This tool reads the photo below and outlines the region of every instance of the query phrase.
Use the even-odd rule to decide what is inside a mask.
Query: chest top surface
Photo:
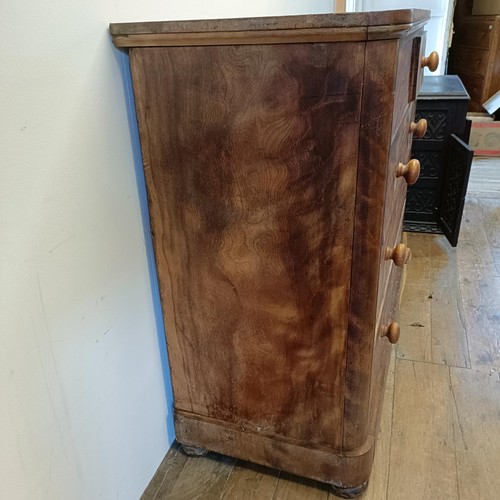
[[[329,41],[363,41],[373,39],[396,38],[426,22],[430,16],[430,11],[418,9],[403,9],[386,11],[339,14],[327,14],[246,18],[176,21],[160,21],[129,23],[110,23],[110,32],[116,47],[139,47],[193,45],[258,44],[291,43]]]

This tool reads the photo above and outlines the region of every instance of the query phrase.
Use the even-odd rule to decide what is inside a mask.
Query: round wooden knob
[[[400,163],[396,169],[396,177],[404,177],[407,183],[410,185],[414,184],[417,181],[420,174],[420,163],[417,159],[412,159],[406,164]]]
[[[391,344],[395,344],[399,341],[400,335],[400,327],[398,323],[396,322],[392,322],[387,326],[385,326],[383,330],[382,335],[383,336],[388,337],[387,338]]]
[[[405,244],[401,243],[396,246],[397,247],[391,248],[387,248],[386,251],[386,257],[385,255],[386,260],[393,260],[394,264],[399,267],[403,267],[406,264],[411,260],[411,251]]]
[[[418,123],[412,122],[410,125],[410,133],[414,134],[417,138],[423,138],[427,130],[427,120],[423,118],[416,122]]]
[[[438,67],[439,63],[439,55],[436,51],[432,51],[430,55],[426,57],[424,55],[421,59],[421,66],[422,68],[426,67],[432,72],[436,71]]]

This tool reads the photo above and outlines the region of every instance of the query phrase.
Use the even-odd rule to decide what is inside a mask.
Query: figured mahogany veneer
[[[205,448],[334,484],[344,494],[363,491],[370,474],[390,344],[396,337],[392,329],[384,338],[382,328],[395,320],[401,275],[399,252],[386,261],[386,251],[400,243],[406,181],[396,177],[396,170],[409,159],[416,92],[420,83],[426,11],[405,10],[383,13],[110,25],[115,45],[130,47],[130,59],[174,393],[176,435],[182,444]]]

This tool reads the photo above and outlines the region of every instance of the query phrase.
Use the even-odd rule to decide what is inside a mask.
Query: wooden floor
[[[458,248],[452,249],[443,236],[408,234],[408,241],[414,255],[409,266],[399,319],[401,326],[401,339],[394,351],[386,389],[382,420],[371,481],[363,500],[411,500],[464,499],[495,500],[500,498],[500,160],[479,160],[474,162]],[[142,499],[284,499],[331,500],[336,499],[325,485],[214,454],[190,459],[175,445],[166,456],[144,494]]]

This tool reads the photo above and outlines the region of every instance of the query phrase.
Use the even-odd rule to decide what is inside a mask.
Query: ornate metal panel
[[[421,169],[419,179],[427,178],[438,178],[440,174],[442,169],[441,162],[441,151],[434,151],[422,150],[420,151],[413,151],[412,157],[419,160]]]
[[[438,197],[435,189],[429,188],[417,188],[415,189],[408,190],[406,204],[406,212],[416,212],[422,214],[431,214],[436,212]]]
[[[443,190],[439,217],[444,233],[448,238],[452,246],[456,246],[458,239],[465,198],[473,155],[473,151],[461,140],[453,133],[450,137],[450,144],[447,169]]]
[[[416,116],[416,120],[423,118],[427,120],[427,130],[424,139],[437,140],[443,140],[446,138],[446,134],[448,111],[446,110],[418,111],[417,109]]]
[[[423,222],[411,222],[405,221],[403,227],[404,231],[413,232],[427,233],[436,234],[443,234],[443,232],[439,226],[435,223]]]

